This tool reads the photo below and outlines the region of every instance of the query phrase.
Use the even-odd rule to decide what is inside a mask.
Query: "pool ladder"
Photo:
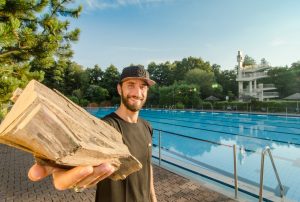
[[[279,176],[278,172],[275,165],[273,157],[271,151],[270,147],[267,146],[263,151],[261,155],[261,163],[260,180],[259,198],[259,202],[262,202],[263,200],[263,186],[264,168],[264,164],[265,156],[268,152],[272,165],[273,168],[279,185],[280,191],[280,195],[282,199],[284,196],[284,189],[280,179]]]

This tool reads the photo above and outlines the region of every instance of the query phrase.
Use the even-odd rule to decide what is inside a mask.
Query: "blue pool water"
[[[161,145],[164,149],[164,155],[180,159],[184,162],[215,172],[228,177],[232,177],[233,173],[233,156],[232,145],[237,144],[238,172],[239,182],[250,184],[257,187],[259,186],[261,152],[266,146],[270,147],[282,183],[285,189],[286,198],[295,201],[300,201],[300,117],[249,114],[229,113],[217,113],[203,112],[156,110],[141,110],[140,115],[151,123],[154,129],[153,146],[158,145],[158,131],[161,130]],[[279,194],[277,181],[269,159],[270,158],[266,158],[265,167],[264,182],[265,190]],[[89,109],[88,111],[97,117],[101,117],[114,111],[116,109],[110,108],[104,109]]]

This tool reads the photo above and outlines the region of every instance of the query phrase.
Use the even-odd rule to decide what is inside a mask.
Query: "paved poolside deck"
[[[30,182],[27,177],[27,172],[33,162],[32,155],[16,149],[0,144],[0,202],[17,202],[22,201],[26,202],[59,201],[67,202],[88,201],[94,201],[95,189],[86,190],[84,193],[76,193],[70,190],[64,191],[56,191],[53,187],[50,177],[40,182]],[[154,166],[154,178],[157,197],[159,202],[183,202],[187,201],[220,202],[230,202],[234,200],[226,196],[197,183],[159,167]]]

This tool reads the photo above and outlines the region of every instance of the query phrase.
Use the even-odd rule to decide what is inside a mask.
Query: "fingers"
[[[80,187],[85,188],[91,187],[98,183],[100,181],[108,177],[115,171],[114,167],[109,164],[105,163],[102,164],[96,167],[94,167],[94,169],[93,173],[76,184],[76,186]]]
[[[92,173],[93,173],[93,167],[91,166],[79,166],[69,170],[57,169],[53,172],[53,182],[56,189],[60,190],[64,190],[70,188],[86,177]]]
[[[102,180],[108,177],[115,171],[114,167],[107,163],[104,163],[96,167],[88,166],[79,166],[69,170],[60,169],[49,166],[43,166],[36,164],[31,167],[28,173],[29,180],[36,181],[40,180],[52,174],[54,187],[58,190],[65,190],[71,188],[75,185],[78,187],[87,188],[93,186]]]
[[[28,178],[32,181],[38,181],[46,177],[51,174],[52,174],[52,173],[54,169],[53,167],[49,166],[43,166],[36,164],[34,164],[30,169],[28,172]]]

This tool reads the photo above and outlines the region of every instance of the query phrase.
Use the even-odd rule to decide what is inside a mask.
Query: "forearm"
[[[150,192],[151,202],[157,202],[156,194],[155,193],[154,185],[153,170],[151,165],[150,172]]]
[[[151,196],[151,202],[157,202],[157,200],[154,188],[153,187],[153,192],[152,189],[150,194]]]

